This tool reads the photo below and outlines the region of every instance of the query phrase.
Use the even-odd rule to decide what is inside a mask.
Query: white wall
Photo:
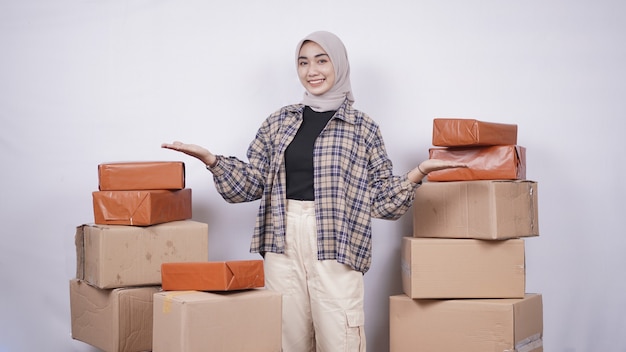
[[[0,0],[0,185],[0,277],[3,307],[0,322],[0,351],[92,351],[88,345],[71,339],[68,283],[75,270],[74,230],[77,225],[92,221],[91,192],[97,189],[96,164],[109,161],[152,160],[181,160],[187,162],[189,188],[193,188],[194,220],[209,223],[210,260],[259,258],[247,252],[257,203],[228,205],[216,193],[209,174],[196,160],[159,148],[161,142],[178,139],[208,146],[215,152],[245,158],[245,150],[262,120],[279,106],[299,101],[302,91],[295,74],[294,51],[298,39],[317,29],[334,31],[344,40],[350,55],[356,106],[379,121],[397,174],[405,172],[428,156],[433,117],[467,117],[519,125],[519,144],[527,148],[528,178],[539,182],[540,236],[527,240],[527,291],[544,294],[545,351],[557,352],[626,351],[624,206],[626,197],[624,144],[626,34],[625,3],[617,0],[441,1],[309,1],[279,0],[257,1],[142,1]],[[401,237],[411,233],[411,217],[407,215],[395,222],[375,220],[373,268],[365,275],[368,346],[371,352],[388,350],[388,296],[400,293],[398,254]]]

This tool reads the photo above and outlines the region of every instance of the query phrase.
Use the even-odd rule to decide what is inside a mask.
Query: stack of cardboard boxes
[[[163,262],[176,261],[203,261],[208,259],[208,225],[191,220],[191,190],[185,187],[185,170],[183,162],[139,162],[135,163],[108,163],[98,165],[98,191],[92,192],[94,223],[78,225],[75,236],[77,263],[76,278],[70,280],[70,298],[72,337],[106,351],[148,351],[152,349],[153,295],[160,290],[161,276],[160,267]]]
[[[185,171],[183,162],[135,162],[131,163],[107,163],[98,166],[99,191],[93,192],[94,223],[77,226],[75,238],[77,257],[76,278],[70,280],[70,302],[72,337],[108,352],[119,351],[131,352],[148,351],[199,351],[208,349],[218,351],[249,350],[250,340],[260,346],[259,351],[280,351],[280,336],[281,298],[279,293],[254,288],[263,286],[262,261],[227,263],[208,263],[208,225],[191,220],[191,190],[185,187]],[[200,267],[211,277],[222,277],[222,294],[198,291],[212,288],[194,286],[202,279],[196,276]],[[195,268],[187,277],[181,268]],[[193,283],[191,287],[180,287],[181,282]],[[166,291],[161,287],[165,279]]]
[[[459,161],[467,164],[468,168],[448,169],[430,173],[427,182],[417,189],[413,210],[413,236],[402,238],[402,282],[404,294],[390,297],[390,352],[411,351],[443,352],[461,350],[468,352],[500,351],[505,352],[542,352],[543,325],[542,298],[540,294],[525,292],[525,237],[538,236],[537,184],[525,178],[525,148],[517,145],[517,125],[491,123],[470,119],[434,119],[433,143],[436,147],[430,149],[430,158]]]

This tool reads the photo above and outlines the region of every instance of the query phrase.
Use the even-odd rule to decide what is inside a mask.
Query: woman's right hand
[[[172,143],[162,143],[161,146],[162,148],[174,150],[188,155],[196,158],[203,162],[206,165],[210,167],[215,166],[217,159],[215,155],[205,148],[198,145],[193,144],[189,144],[183,143],[179,141],[175,141]]]

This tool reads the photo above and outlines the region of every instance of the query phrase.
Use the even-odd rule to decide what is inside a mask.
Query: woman
[[[266,288],[283,293],[283,351],[365,351],[363,274],[369,269],[371,261],[371,218],[397,219],[407,211],[413,202],[415,190],[429,172],[445,168],[465,166],[441,160],[426,160],[405,175],[394,176],[378,125],[368,116],[352,107],[354,100],[351,90],[349,64],[345,47],[339,38],[332,33],[322,31],[309,34],[296,47],[297,74],[305,90],[302,103],[282,107],[266,119],[258,131],[247,152],[248,162],[217,155],[200,146],[178,142],[164,143],[162,147],[185,153],[202,161],[212,173],[218,191],[227,202],[243,202],[261,199],[250,251],[260,253],[265,259]]]

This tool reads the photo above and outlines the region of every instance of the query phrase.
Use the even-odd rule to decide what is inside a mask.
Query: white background
[[[216,153],[245,157],[245,150],[263,119],[281,106],[299,101],[302,91],[295,74],[295,44],[306,34],[323,28],[342,37],[350,55],[355,106],[371,115],[381,126],[397,174],[405,172],[427,157],[434,117],[461,117],[518,124],[518,144],[527,147],[527,178],[539,182],[540,236],[527,240],[527,291],[543,293],[545,350],[552,352],[626,351],[626,241],[624,237],[625,157],[626,2],[618,1],[527,0],[379,1],[298,1],[290,0],[242,1],[0,0],[0,226],[0,276],[2,304],[0,323],[0,351],[93,351],[89,345],[70,339],[69,282],[75,272],[74,227],[93,220],[91,193],[97,189],[97,164],[112,161],[181,160],[187,163],[187,186],[193,190],[193,220],[209,223],[209,260],[260,258],[247,252],[258,203],[229,205],[216,194],[210,174],[197,160],[160,148],[160,142],[178,140],[205,145]],[[368,352],[388,351],[388,296],[400,293],[399,240],[412,232],[410,214],[397,221],[374,220],[374,267],[365,275]]]

